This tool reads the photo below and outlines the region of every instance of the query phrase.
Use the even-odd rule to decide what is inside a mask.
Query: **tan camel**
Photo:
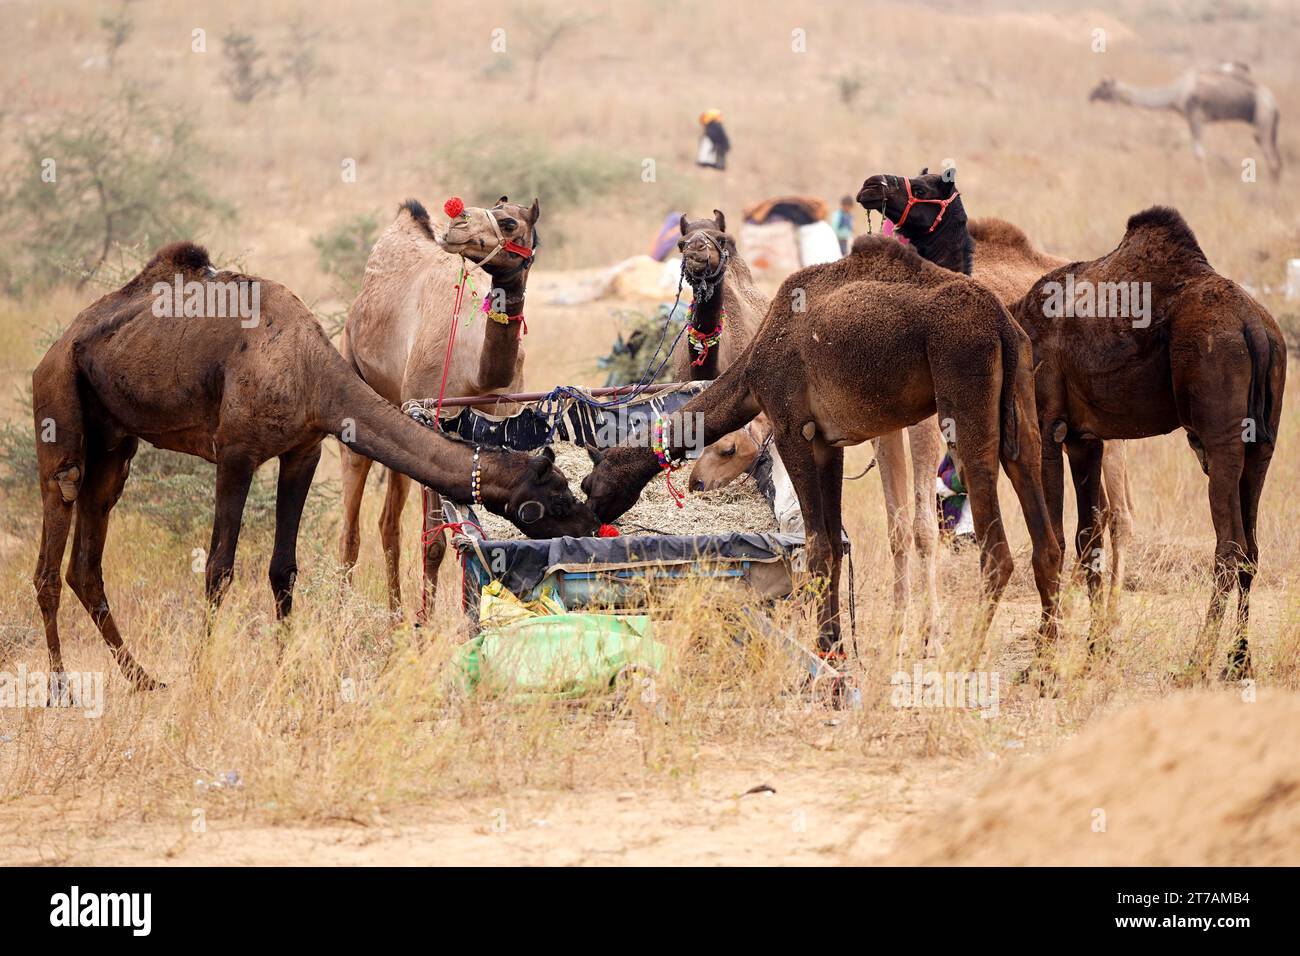
[[[208,601],[219,605],[231,577],[246,498],[255,469],[272,457],[279,457],[276,528],[269,575],[278,619],[291,610],[299,521],[326,435],[333,435],[365,455],[461,501],[476,499],[535,537],[591,533],[597,524],[589,507],[576,501],[552,458],[504,452],[477,452],[472,446],[440,436],[402,414],[360,381],[328,340],[314,316],[290,290],[270,280],[214,269],[204,249],[187,242],[162,248],[135,278],[82,311],[33,372],[33,400],[44,523],[35,580],[54,675],[63,674],[57,618],[61,594],[60,570],[75,507],[77,520],[67,581],[96,624],[126,677],[139,689],[157,686],[124,647],[103,588],[102,558],[110,513],[122,492],[139,441],[202,458],[216,464],[216,509],[205,580]]]
[[[822,585],[812,589],[818,605],[819,649],[826,655],[842,654],[838,607],[842,522],[843,448],[938,415],[953,419],[955,444],[969,488],[988,602],[973,624],[981,640],[1013,567],[996,495],[999,459],[1016,489],[1034,545],[1033,566],[1042,604],[1039,651],[1053,641],[1061,546],[1052,532],[1040,477],[1040,439],[1034,408],[1030,342],[991,293],[969,278],[931,264],[892,240],[866,236],[840,261],[802,269],[785,280],[748,349],[708,391],[684,405],[680,415],[703,415],[705,443],[712,443],[765,411],[774,427],[775,442],[796,488],[808,538],[808,570]],[[622,446],[609,450],[583,482],[589,503],[602,520],[612,521],[634,504],[643,488],[661,469],[661,457],[678,461],[684,454],[682,439],[669,424],[666,448]]]
[[[875,175],[866,178],[857,199],[867,210],[878,211],[900,225],[897,229],[923,257],[943,267],[968,274],[992,291],[1010,312],[1044,273],[1068,261],[1037,250],[1022,230],[1004,220],[990,218],[968,221],[955,181],[955,170],[932,174],[923,168],[919,176]],[[1110,534],[1109,586],[1097,597],[1101,603],[1095,609],[1103,620],[1112,620],[1117,614],[1126,569],[1128,546],[1132,536],[1132,503],[1122,442],[1108,442],[1104,452],[1102,510],[1099,522]],[[889,511],[895,520],[890,529],[891,540],[900,539],[895,552],[896,582],[900,566],[906,568],[906,528],[901,524],[901,507],[907,495],[900,437],[881,442],[877,450]],[[939,449],[925,443],[918,446],[915,427],[909,435],[918,490],[914,529],[927,531],[935,513],[927,494],[922,515],[920,480],[932,466],[930,457],[917,461],[917,447],[923,456],[933,456],[937,468]],[[1094,567],[1101,567],[1100,553],[1086,553],[1084,560]]]
[[[1043,276],[1017,307],[1016,318],[1032,339],[1037,362],[1036,397],[1040,426],[1050,441],[1044,443],[1043,480],[1055,532],[1060,540],[1063,487],[1062,445],[1070,459],[1080,517],[1076,545],[1083,555],[1095,543],[1102,442],[1112,438],[1141,438],[1183,428],[1209,480],[1209,503],[1216,536],[1213,591],[1203,630],[1192,653],[1188,675],[1206,677],[1229,594],[1235,582],[1239,589],[1236,637],[1223,676],[1229,680],[1252,675],[1247,633],[1250,592],[1259,559],[1256,531],[1259,500],[1276,441],[1285,384],[1286,348],[1281,331],[1269,313],[1235,283],[1213,271],[1190,228],[1176,210],[1156,206],[1130,217],[1121,243],[1110,254],[1088,262],[1073,262]],[[1090,592],[1101,586],[1095,569],[1088,569]]]
[[[362,290],[349,311],[340,349],[364,381],[393,404],[438,396],[446,367],[445,394],[449,396],[518,392],[523,386],[524,351],[522,345],[525,287],[536,244],[537,201],[529,209],[503,198],[492,208],[467,207],[438,235],[423,205],[409,199],[369,254]],[[379,527],[386,561],[390,608],[400,616],[402,606],[400,562],[401,516],[411,486],[405,475],[390,473]],[[341,455],[344,513],[340,539],[340,562],[348,572],[355,566],[360,548],[359,516],[371,460],[347,449]],[[450,361],[446,363],[456,284],[463,263],[484,300],[466,298]],[[423,547],[423,567],[427,587],[421,607],[431,607],[447,539],[439,533]],[[429,493],[430,520],[440,522],[441,504],[435,493]],[[498,321],[492,321],[479,310],[479,301],[487,301]],[[494,411],[510,415],[516,408],[503,405]]]
[[[1202,129],[1204,122],[1241,121],[1252,125],[1256,142],[1261,147],[1274,180],[1281,175],[1282,161],[1277,142],[1280,113],[1273,93],[1256,82],[1244,64],[1228,63],[1215,70],[1188,70],[1172,83],[1158,87],[1139,87],[1110,78],[1103,79],[1089,94],[1090,101],[1117,102],[1150,109],[1171,110],[1183,116],[1189,126],[1194,154],[1204,163],[1205,151],[1202,141]]]

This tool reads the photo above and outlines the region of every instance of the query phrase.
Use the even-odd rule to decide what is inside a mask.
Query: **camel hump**
[[[206,273],[213,268],[206,248],[189,241],[181,241],[164,246],[158,250],[135,278],[125,286],[123,290],[129,290],[149,285],[156,281],[171,281],[176,275],[193,276]]]
[[[431,220],[428,211],[419,200],[410,197],[399,206],[398,215],[400,221],[404,212],[424,234],[430,240],[434,239]]]
[[[1033,248],[1026,233],[1018,227],[1005,220],[989,217],[969,221],[968,228],[969,235],[980,244],[987,244],[1013,246],[1033,251]]]
[[[1206,258],[1192,230],[1180,213],[1172,207],[1160,206],[1153,206],[1131,216],[1126,225],[1125,242],[1141,231],[1147,230],[1159,233],[1165,241],[1180,248],[1202,260]]]

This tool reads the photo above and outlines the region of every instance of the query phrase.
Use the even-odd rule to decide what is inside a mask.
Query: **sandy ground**
[[[204,833],[193,833],[190,819],[120,822],[105,826],[90,823],[96,808],[86,801],[70,803],[28,799],[0,807],[0,865],[829,865],[843,862],[850,847],[862,862],[900,851],[899,838],[908,823],[975,789],[987,768],[942,757],[901,766],[895,758],[866,758],[852,753],[817,753],[816,757],[774,759],[772,754],[701,754],[711,764],[690,787],[675,791],[523,791],[509,799],[473,800],[386,816],[288,827],[213,821]],[[775,792],[745,793],[764,784]]]

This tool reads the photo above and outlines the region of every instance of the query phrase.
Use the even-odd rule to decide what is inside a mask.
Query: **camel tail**
[[[1000,431],[1002,457],[1015,462],[1019,456],[1019,438],[1020,416],[1017,404],[1017,393],[1020,365],[1021,339],[1016,335],[1017,327],[1009,321],[1004,324],[1001,334],[1002,371]]]
[[[1258,323],[1250,322],[1243,328],[1243,334],[1251,362],[1251,376],[1248,394],[1247,417],[1255,423],[1257,441],[1271,445],[1275,443],[1275,436],[1271,427],[1276,397],[1273,393],[1272,378],[1273,349],[1270,339]]]

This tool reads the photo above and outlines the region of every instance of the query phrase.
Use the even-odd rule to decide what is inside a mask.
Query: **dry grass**
[[[1000,718],[952,709],[905,711],[890,706],[890,563],[876,476],[845,485],[846,526],[854,543],[862,710],[834,713],[797,695],[797,670],[763,641],[733,644],[734,600],[696,588],[674,597],[660,635],[675,652],[660,687],[667,719],[615,703],[516,706],[452,692],[443,676],[459,626],[457,575],[445,568],[434,629],[393,628],[386,617],[373,488],[356,588],[344,591],[333,567],[337,529],[329,517],[304,531],[296,615],[285,629],[274,626],[266,581],[267,529],[248,529],[230,598],[206,635],[201,576],[191,571],[194,547],[135,517],[116,518],[104,562],[112,608],[136,655],[171,686],[161,694],[129,695],[87,617],[65,591],[62,632],[70,668],[108,672],[106,713],[94,721],[73,710],[0,710],[0,859],[115,861],[185,855],[204,841],[191,825],[200,810],[211,833],[277,824],[376,831],[392,818],[464,824],[466,859],[475,859],[500,807],[513,819],[585,805],[665,810],[621,847],[653,831],[683,858],[698,858],[667,835],[676,829],[749,859],[724,835],[754,812],[715,803],[745,780],[770,779],[810,807],[881,825],[882,846],[890,841],[898,805],[930,810],[1022,752],[1050,748],[1106,710],[1167,694],[1203,613],[1212,540],[1203,477],[1180,434],[1137,443],[1128,453],[1137,505],[1135,556],[1114,658],[1087,678],[1075,673],[1052,702],[1004,684]],[[1209,180],[1196,168],[1177,119],[1088,106],[1085,91],[1102,73],[1158,82],[1192,61],[1246,58],[1281,99],[1283,153],[1296,165],[1296,14],[1286,3],[1255,3],[1259,17],[1186,23],[1160,10],[1204,5],[1124,3],[1115,14],[1079,13],[1063,2],[1046,14],[1017,13],[1013,6],[815,5],[794,15],[779,3],[595,5],[581,32],[545,65],[539,104],[521,108],[513,72],[487,74],[489,31],[513,15],[478,5],[375,4],[360,16],[342,2],[311,5],[327,28],[321,51],[333,70],[303,101],[291,92],[241,108],[217,84],[220,34],[237,21],[275,47],[298,3],[227,4],[196,19],[167,4],[141,5],[139,31],[120,55],[120,72],[195,115],[223,173],[213,188],[239,208],[234,223],[203,239],[215,248],[243,251],[248,269],[284,280],[312,302],[331,288],[314,266],[310,237],[352,214],[393,207],[408,194],[435,204],[463,187],[442,177],[443,146],[476,136],[621,156],[657,159],[659,184],[628,183],[586,208],[544,212],[545,270],[605,263],[644,250],[666,209],[683,200],[728,211],[775,191],[808,191],[834,199],[877,170],[906,171],[953,156],[972,213],[1011,217],[1051,250],[1084,258],[1112,248],[1128,215],[1155,201],[1179,205],[1219,269],[1254,287],[1295,338],[1297,322],[1276,291],[1284,261],[1300,248],[1294,192],[1238,182],[1235,165],[1251,144],[1244,130],[1212,128]],[[1289,401],[1262,509],[1253,634],[1262,682],[1300,690],[1300,506],[1292,478],[1300,468],[1300,419]],[[104,84],[103,72],[81,66],[97,49],[98,9],[88,4],[16,3],[0,42],[6,125],[79,104]],[[611,341],[610,303],[530,306],[528,384],[597,383],[594,360]],[[0,500],[10,532],[0,533],[0,669],[45,667],[40,621],[30,587],[37,542],[24,501]],[[0,414],[12,419],[44,331],[65,324],[90,296],[62,289],[40,300],[0,302]],[[991,665],[1008,675],[1026,660],[1037,611],[1023,526],[1007,483],[1002,487],[1018,568],[990,638]],[[725,180],[692,168],[696,113],[715,104],[725,112],[737,151]],[[960,636],[976,603],[976,556],[943,555],[944,632]],[[1062,652],[1072,673],[1081,662],[1086,608],[1072,592]],[[408,610],[416,590],[416,512],[408,510],[404,560]],[[799,841],[777,825],[766,858],[795,858]],[[838,78],[857,70],[864,86],[853,106],[839,101]],[[829,829],[817,852],[834,859],[851,834]],[[186,38],[197,24],[209,30],[209,53],[190,54]],[[1089,53],[1091,26],[1110,29],[1111,53]],[[337,172],[343,157],[359,159],[359,182],[343,185]],[[790,53],[792,28],[806,29],[809,53]],[[869,452],[853,449],[846,470],[856,473]],[[807,638],[808,627],[790,607],[788,625]],[[967,649],[952,639],[948,661],[961,661]],[[910,630],[905,666],[917,657]],[[334,477],[332,448],[321,476]]]

